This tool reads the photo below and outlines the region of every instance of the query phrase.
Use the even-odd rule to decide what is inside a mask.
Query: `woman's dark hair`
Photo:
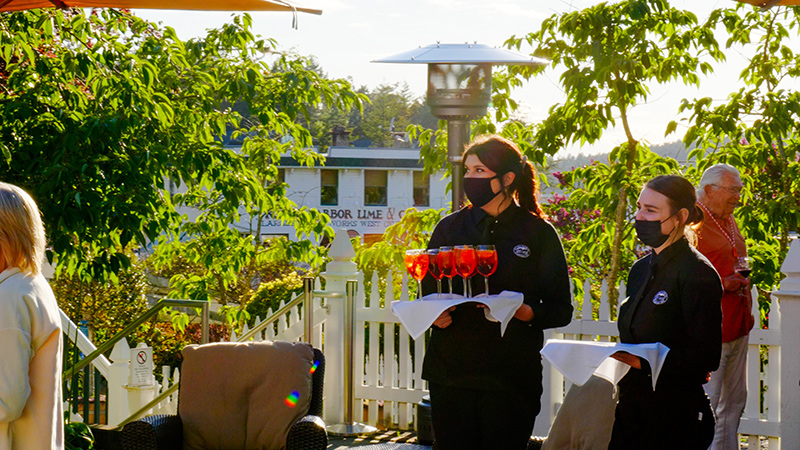
[[[531,212],[538,217],[545,218],[545,215],[538,201],[538,187],[536,171],[531,163],[524,157],[515,143],[498,135],[479,136],[468,146],[463,154],[462,163],[462,171],[464,167],[464,161],[468,155],[475,155],[488,168],[501,177],[508,172],[515,173],[515,178],[511,185],[504,189],[504,194],[513,198],[523,208]]]
[[[662,175],[654,178],[647,182],[645,187],[655,191],[667,197],[671,208],[670,212],[674,214],[685,208],[689,213],[687,221],[685,225],[690,225],[699,223],[703,220],[703,215],[697,205],[696,192],[694,187],[688,180],[681,176],[677,175]]]

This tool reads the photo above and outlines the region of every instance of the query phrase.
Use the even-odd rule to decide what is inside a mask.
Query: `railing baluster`
[[[100,398],[101,392],[102,378],[98,370],[96,368],[94,371],[94,423],[99,424],[103,423],[100,418],[101,416],[101,403]]]
[[[89,404],[91,383],[90,374],[92,369],[88,366],[83,368],[83,397],[82,401],[83,409],[84,423],[95,423],[90,421],[90,415],[89,417],[90,409]]]

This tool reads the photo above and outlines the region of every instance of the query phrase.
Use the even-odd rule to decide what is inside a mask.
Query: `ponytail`
[[[521,207],[529,211],[540,218],[547,218],[538,201],[539,192],[539,188],[536,171],[532,164],[525,158],[522,163],[518,173],[516,174],[514,183],[509,188],[512,194]]]
[[[702,211],[696,203],[693,208],[688,208],[689,212],[689,216],[687,220],[687,225],[696,225],[701,223],[704,219],[704,215]]]

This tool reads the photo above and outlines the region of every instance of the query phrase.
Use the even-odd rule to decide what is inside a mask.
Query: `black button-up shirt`
[[[489,277],[489,292],[494,295],[504,290],[524,293],[524,303],[531,306],[535,317],[529,322],[523,322],[515,318],[511,320],[503,337],[500,336],[499,323],[486,320],[483,310],[470,303],[459,305],[452,313],[453,323],[445,329],[434,327],[424,360],[422,377],[430,381],[458,387],[494,390],[535,392],[541,389],[541,355],[543,329],[564,326],[570,322],[573,310],[566,258],[559,238],[552,224],[513,204],[496,217],[489,216],[479,208],[465,208],[446,217],[435,228],[429,243],[429,248],[470,244],[494,244],[498,253],[498,265],[494,274]],[[484,279],[477,274],[471,278],[473,295],[484,293]],[[436,293],[436,282],[428,275],[423,281],[423,294]],[[453,280],[454,292],[459,294],[463,291],[461,278],[457,275]]]
[[[660,342],[670,349],[659,376],[658,385],[679,385],[704,383],[707,373],[718,369],[721,352],[721,312],[720,301],[723,291],[720,277],[707,259],[687,243],[686,239],[680,239],[658,254],[652,253],[637,261],[630,271],[627,283],[627,300],[620,305],[618,321],[621,342],[634,344]],[[646,366],[643,370],[630,370],[629,375],[635,379],[650,373]]]

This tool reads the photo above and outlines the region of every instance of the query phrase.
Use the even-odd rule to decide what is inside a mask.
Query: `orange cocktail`
[[[409,273],[417,282],[417,288],[418,298],[421,298],[421,281],[425,276],[428,270],[429,264],[429,259],[425,249],[416,249],[406,251],[404,258],[405,265]]]
[[[471,293],[470,284],[468,280],[474,273],[477,267],[477,255],[473,246],[469,245],[460,245],[454,247],[456,270],[463,280],[464,284],[464,295],[467,297],[471,297]]]
[[[484,277],[485,285],[485,293],[488,297],[489,293],[488,277],[494,273],[497,268],[498,260],[497,252],[494,245],[479,245],[476,250],[477,260],[477,272]]]

